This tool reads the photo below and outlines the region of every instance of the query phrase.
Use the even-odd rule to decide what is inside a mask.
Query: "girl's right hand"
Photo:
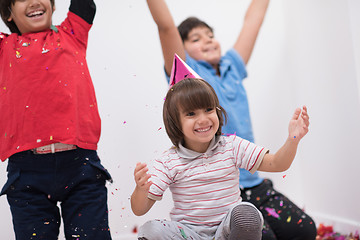
[[[144,191],[148,191],[152,183],[152,182],[148,180],[150,179],[151,175],[146,172],[149,170],[146,163],[142,163],[138,162],[136,165],[134,172],[134,177],[136,184],[136,188],[138,188],[138,190]]]

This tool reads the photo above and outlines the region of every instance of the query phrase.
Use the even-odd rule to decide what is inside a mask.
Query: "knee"
[[[238,239],[240,238],[246,240],[260,240],[262,235],[263,219],[261,213],[257,210],[255,206],[249,203],[243,202],[232,209],[230,217],[230,234],[229,239],[232,240]]]
[[[272,226],[274,227],[274,231],[279,238],[283,239],[304,240],[315,240],[317,235],[317,231],[316,226],[314,222],[311,218],[306,215],[302,215],[301,221],[297,222],[297,220],[286,224],[283,222],[281,222],[282,226]]]
[[[263,227],[263,219],[260,212],[258,211],[254,205],[250,204],[243,204],[245,203],[235,206],[231,212],[230,230],[231,229],[235,228],[242,229],[242,231],[261,231]]]
[[[162,223],[163,225],[162,221],[158,220],[151,220],[149,221],[148,221],[139,228],[138,233],[138,239],[143,240],[153,240],[162,239],[163,232]]]
[[[257,231],[261,232],[261,231],[263,227],[263,219],[260,212],[256,209],[256,207],[251,204],[245,204],[243,203],[234,207],[231,213],[230,229],[235,229],[233,228],[241,229],[241,231]]]

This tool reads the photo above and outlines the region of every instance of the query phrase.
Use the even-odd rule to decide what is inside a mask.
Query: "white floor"
[[[113,236],[111,237],[115,240],[137,240],[137,235],[135,234],[125,234],[127,235],[117,236]]]

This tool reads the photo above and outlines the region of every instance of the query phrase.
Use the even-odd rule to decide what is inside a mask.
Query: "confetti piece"
[[[287,174],[283,175],[283,178],[287,177],[286,176],[286,175]]]
[[[22,57],[22,56],[19,51],[16,51],[16,58],[18,58],[18,59]]]
[[[290,222],[291,221],[291,217],[290,215],[287,219],[287,222]]]
[[[49,49],[42,48],[42,54],[44,54],[50,51]]]
[[[179,226],[178,227],[179,229],[181,234],[184,239],[187,239],[187,237],[183,229]]]
[[[280,219],[280,216],[276,213],[275,209],[266,207],[265,209],[268,213],[270,215],[276,218]]]
[[[162,128],[161,126],[158,130],[158,131],[162,129]]]

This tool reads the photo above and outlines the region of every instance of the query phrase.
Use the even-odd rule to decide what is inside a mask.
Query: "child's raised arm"
[[[96,6],[93,0],[71,0],[70,7],[69,6],[70,11],[74,13],[79,16],[87,22],[87,23],[92,24],[93,22],[96,10]]]
[[[289,135],[284,145],[274,154],[266,154],[263,159],[263,160],[258,169],[259,171],[272,172],[279,172],[287,170],[290,166],[296,154],[298,144],[302,138],[306,135],[308,131],[309,121],[309,117],[307,113],[307,108],[304,106],[302,109],[298,108],[296,109],[294,114],[289,124]]]
[[[234,45],[234,49],[240,54],[243,59],[244,63],[247,64],[251,56],[258,34],[262,24],[269,4],[269,0],[252,0],[252,1],[246,13],[243,26],[241,31]]]
[[[140,216],[146,214],[151,208],[155,202],[155,200],[149,199],[148,196],[148,192],[150,187],[152,183],[148,181],[151,176],[151,175],[147,173],[148,169],[146,164],[144,163],[137,163],[137,164],[134,171],[134,177],[136,184],[136,186],[131,197],[131,208],[135,215]]]
[[[174,22],[170,12],[164,0],[147,0],[148,6],[154,20],[157,25],[163,54],[165,69],[167,74],[170,75],[174,56],[175,52],[180,58],[185,60],[185,52],[181,38],[177,28]]]

